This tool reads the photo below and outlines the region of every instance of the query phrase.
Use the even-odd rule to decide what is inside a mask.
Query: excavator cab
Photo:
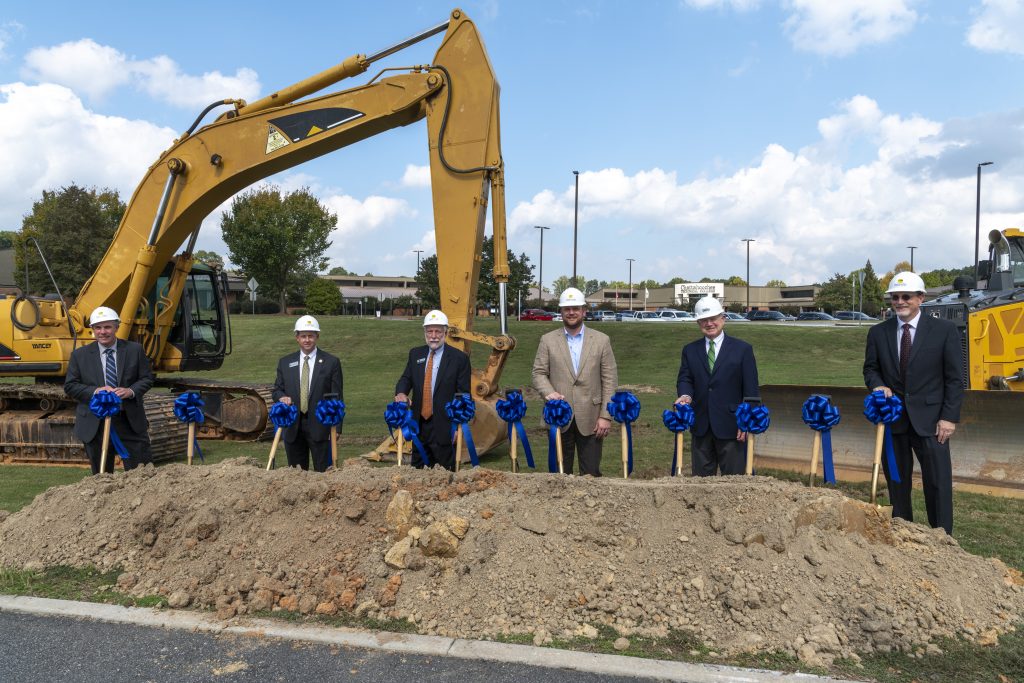
[[[172,327],[159,366],[178,371],[192,371],[213,370],[221,367],[225,356],[230,352],[231,335],[226,302],[226,275],[201,263],[194,263],[186,279],[181,298],[181,305],[177,306]],[[167,291],[175,267],[170,262],[158,279],[152,300],[160,303],[161,299],[157,293]]]

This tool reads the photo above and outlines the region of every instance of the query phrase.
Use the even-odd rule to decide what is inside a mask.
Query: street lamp
[[[543,307],[543,239],[544,231],[551,228],[544,226],[533,226],[540,231],[540,252],[539,263],[538,286],[538,297]]]
[[[418,276],[420,268],[420,255],[425,251],[423,250],[413,250],[415,254],[416,252],[417,258],[417,267],[416,271],[417,275]]]
[[[579,182],[579,172],[574,170],[573,173],[575,177],[575,194],[574,217],[573,250],[573,259],[572,282],[573,286],[579,288],[577,280],[577,240],[578,218]]]
[[[980,195],[981,169],[983,166],[992,165],[994,162],[982,162],[977,164],[977,177],[976,210],[976,223],[975,246],[975,280],[976,286],[979,275],[979,251],[980,229]]]
[[[420,256],[424,250],[413,250],[417,256],[417,265],[416,274],[417,284],[419,284],[418,279],[420,272]],[[417,314],[421,314],[422,310],[420,306],[417,306]],[[419,289],[417,285],[417,304],[419,302]]]
[[[629,310],[633,311],[632,285],[631,273],[632,271],[632,263],[637,259],[631,258],[626,259],[629,263]]]
[[[911,272],[914,272],[914,250],[919,247],[913,246],[906,247],[910,250],[910,268]]]
[[[750,305],[749,290],[750,284],[750,270],[749,266],[750,262],[750,243],[757,240],[750,238],[744,238],[743,240],[746,244],[746,248],[747,252],[746,257],[746,311],[748,312],[751,310]]]

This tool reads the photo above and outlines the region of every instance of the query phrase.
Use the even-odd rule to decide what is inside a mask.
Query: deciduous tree
[[[28,263],[29,287],[31,293],[39,294],[52,291],[52,285],[34,245],[26,243],[31,236],[37,239],[63,295],[74,298],[84,283],[93,273],[109,246],[126,208],[116,191],[88,189],[73,184],[56,191],[44,190],[41,199],[33,204],[32,212],[24,218],[21,231],[15,239],[15,255],[17,271],[23,274]]]
[[[336,284],[328,280],[318,277],[310,281],[305,287],[305,305],[307,312],[313,315],[333,315],[338,313],[342,304],[342,298]]]
[[[328,238],[338,219],[305,188],[283,195],[276,186],[249,191],[236,198],[222,219],[221,224],[224,240],[228,247],[230,260],[244,272],[260,281],[261,292],[277,296],[284,311],[288,293],[298,293],[302,284],[312,275],[323,270],[329,261],[323,256],[331,244]]]

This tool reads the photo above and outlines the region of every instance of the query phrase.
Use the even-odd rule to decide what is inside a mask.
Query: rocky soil
[[[957,635],[990,645],[1024,618],[1024,584],[1020,573],[997,560],[972,556],[941,532],[887,518],[881,511],[835,492],[755,477],[637,481],[501,473],[480,469],[459,473],[371,467],[354,462],[322,475],[284,468],[267,473],[255,460],[240,459],[209,467],[176,465],[101,476],[46,491],[20,512],[0,519],[0,566],[32,569],[61,564],[121,568],[117,589],[133,595],[165,595],[171,607],[211,607],[223,619],[265,611],[289,610],[305,614],[353,614],[412,621],[422,633],[474,638],[529,633],[538,644],[565,637],[597,637],[601,625],[629,635],[664,636],[672,630],[686,631],[721,653],[780,650],[814,665],[877,650],[937,653],[936,638]]]

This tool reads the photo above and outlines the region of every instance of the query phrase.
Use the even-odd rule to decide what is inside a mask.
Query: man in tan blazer
[[[611,417],[607,410],[607,405],[617,387],[617,367],[608,336],[602,332],[585,327],[583,323],[585,302],[582,292],[575,288],[568,288],[560,295],[559,304],[563,320],[563,327],[543,335],[540,340],[532,371],[533,385],[546,400],[565,400],[573,408],[573,421],[561,430],[563,453],[563,468],[566,474],[573,472],[574,452],[579,451],[580,473],[601,477],[600,466],[603,439],[611,429]]]

